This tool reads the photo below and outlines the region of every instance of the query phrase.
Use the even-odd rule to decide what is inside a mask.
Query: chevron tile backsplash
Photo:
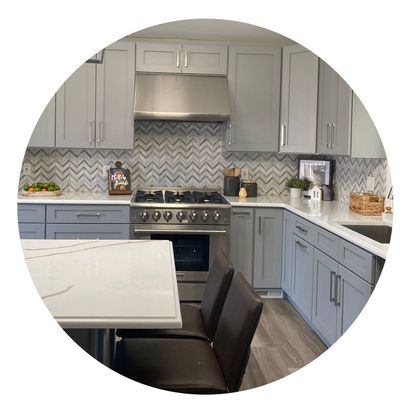
[[[297,155],[286,155],[274,153],[230,153],[224,151],[225,123],[154,121],[137,121],[136,125],[134,150],[57,149],[27,149],[23,162],[31,163],[32,175],[19,177],[21,186],[34,180],[54,180],[67,191],[78,191],[107,192],[107,179],[103,175],[103,164],[114,166],[115,161],[119,160],[123,161],[123,166],[131,170],[132,187],[143,186],[170,186],[223,188],[223,169],[233,162],[240,167],[248,167],[250,176],[258,182],[258,194],[280,195],[285,189],[286,180],[297,174]],[[387,160],[352,159],[337,156],[336,165],[335,186],[337,199],[347,203],[350,190],[364,190],[366,178],[369,174],[374,176],[376,192],[385,193]]]

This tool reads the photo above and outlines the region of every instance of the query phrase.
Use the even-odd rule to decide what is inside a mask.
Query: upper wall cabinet
[[[298,44],[297,46],[288,46],[283,48],[282,80],[281,116],[280,129],[280,152],[289,153],[316,153],[316,129],[317,107],[318,81],[318,57]]]
[[[122,41],[105,48],[102,63],[85,63],[64,83],[57,93],[56,102],[56,146],[68,148],[93,148],[132,149],[134,138],[134,117],[133,108],[135,65],[135,43]]]
[[[386,154],[381,140],[376,128],[365,107],[355,93],[353,93],[352,125],[352,138],[351,157],[358,158],[386,158]]]
[[[56,103],[55,96],[53,96],[40,117],[28,143],[28,147],[55,147],[55,105]]]
[[[278,145],[280,94],[281,47],[246,47],[232,46],[229,50],[229,64],[228,79],[231,107],[231,121],[228,126],[226,151],[263,151],[278,152]]]
[[[319,91],[318,114],[318,121],[317,152],[321,154],[344,155],[350,155],[350,151],[352,116],[352,90],[348,85],[331,67],[321,60],[319,66]]]
[[[142,72],[180,73],[193,74],[227,75],[227,62],[228,48],[225,46],[192,44],[175,44],[163,43],[137,42],[136,57],[136,70]]]

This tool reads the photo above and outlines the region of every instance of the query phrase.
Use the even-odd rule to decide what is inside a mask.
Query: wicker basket
[[[384,196],[376,195],[369,193],[358,193],[350,192],[350,200],[349,209],[353,212],[363,215],[368,216],[381,216],[384,209]]]

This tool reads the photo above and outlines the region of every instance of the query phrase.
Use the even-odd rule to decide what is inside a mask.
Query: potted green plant
[[[290,197],[293,198],[300,198],[301,196],[302,190],[305,186],[306,184],[305,180],[301,179],[297,177],[293,177],[286,182],[286,188],[288,188],[290,193]]]

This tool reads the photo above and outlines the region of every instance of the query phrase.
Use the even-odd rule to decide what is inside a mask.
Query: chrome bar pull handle
[[[182,51],[178,50],[176,53],[176,67],[180,67],[180,52]]]
[[[188,53],[187,51],[183,54],[185,54],[184,65],[184,67],[187,67],[188,65]]]
[[[98,126],[98,130],[97,143],[100,143],[102,139],[101,137],[102,135],[102,121],[99,121]]]
[[[298,241],[295,241],[296,244],[300,247],[305,250],[307,249],[307,246]]]
[[[336,272],[335,271],[331,271],[330,278],[330,302],[335,302],[335,295],[336,297],[334,290],[333,282],[333,278],[336,276]]]
[[[335,304],[337,307],[340,306],[341,300],[341,275],[336,275],[336,281],[335,298]]]
[[[285,145],[285,126],[283,123],[281,126],[281,134],[280,139],[281,137],[281,143],[280,143],[282,147]]]
[[[89,143],[92,143],[93,141],[93,121],[90,121],[90,130]]]
[[[300,231],[304,233],[307,233],[308,231],[308,230],[304,228],[299,225],[296,225],[296,228]]]
[[[336,125],[333,123],[332,124],[331,142],[331,147],[332,149],[335,145],[335,129]]]
[[[258,233],[261,234],[262,234],[262,218],[263,217],[259,216],[258,221]]]
[[[330,147],[330,123],[327,123],[327,143],[326,145],[329,149]]]
[[[232,145],[232,123],[228,123],[228,145]]]

